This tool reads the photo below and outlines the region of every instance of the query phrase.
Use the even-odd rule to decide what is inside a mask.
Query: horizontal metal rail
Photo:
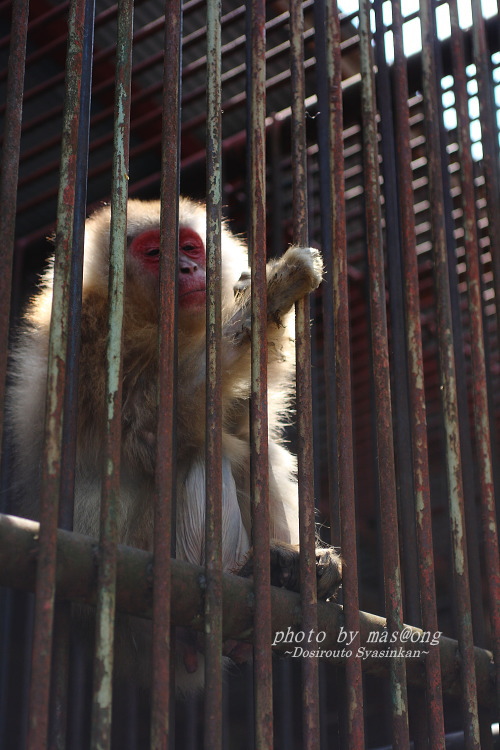
[[[301,630],[300,596],[287,590],[273,587],[271,593],[273,633],[283,633],[285,638],[274,647],[280,652],[293,650],[297,645],[305,649],[333,652],[324,658],[335,664],[345,663],[348,650],[343,608],[335,603],[318,602],[318,630],[309,643],[290,642],[293,632]],[[95,605],[97,591],[98,541],[75,533],[59,530],[57,536],[56,597],[61,600],[70,600]],[[30,591],[34,591],[39,543],[39,523],[0,513],[0,585]],[[117,556],[117,579],[116,602],[117,610],[151,619],[153,603],[153,555],[144,551],[119,545]],[[172,622],[202,632],[204,624],[205,569],[172,559]],[[223,639],[251,640],[254,611],[253,585],[251,581],[224,573],[223,578]],[[364,648],[366,657],[360,660],[365,673],[388,677],[390,658],[368,652],[386,650],[390,646],[379,640],[387,631],[385,618],[360,611],[359,648]],[[462,694],[457,640],[441,636],[439,640],[443,694],[456,698]],[[489,650],[474,647],[478,704],[488,709],[495,704],[495,683],[493,657]],[[408,684],[419,687],[425,687],[424,653],[417,657],[406,658]],[[418,639],[424,633],[419,629],[405,624],[406,640],[401,647],[415,652]],[[391,644],[390,648],[399,648],[401,644]]]

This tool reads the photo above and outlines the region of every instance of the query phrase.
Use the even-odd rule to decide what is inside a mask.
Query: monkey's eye
[[[146,251],[145,250],[145,255],[147,255],[149,257],[155,257],[159,256],[159,248],[152,248]]]
[[[179,249],[181,253],[199,262],[203,262],[205,259],[205,249],[203,241],[197,232],[187,227],[181,227],[179,231]]]

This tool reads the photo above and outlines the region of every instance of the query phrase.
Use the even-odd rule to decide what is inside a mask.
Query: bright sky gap
[[[404,21],[407,17],[419,12],[419,0],[401,0],[403,20],[403,42],[405,55],[410,56],[419,53],[422,49],[420,20],[417,16]],[[480,160],[482,156],[481,131],[479,119],[479,102],[477,96],[477,83],[475,79],[475,65],[469,65],[466,70],[468,78],[470,129],[472,144],[472,155],[475,160]],[[456,112],[454,107],[453,80],[452,76],[446,76],[442,81],[443,118],[446,129],[455,129],[457,123]],[[449,7],[447,3],[436,6],[436,17],[437,31],[439,39],[447,39],[451,34],[451,29]],[[500,53],[496,53],[492,56],[494,89],[497,108],[497,122],[500,127],[500,119],[498,109],[500,105]],[[472,26],[471,0],[458,0],[459,23],[464,30]],[[497,0],[481,0],[484,18],[489,18],[498,14]],[[385,51],[388,62],[392,64],[394,57],[393,38],[392,31],[388,30],[385,34]],[[340,11],[347,13],[356,13],[359,8],[359,0],[341,0],[338,4]],[[382,4],[384,24],[388,26],[392,23],[392,8],[390,0]],[[356,27],[359,20],[355,17],[352,22]]]

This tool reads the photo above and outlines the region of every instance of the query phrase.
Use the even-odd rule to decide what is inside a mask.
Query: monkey
[[[150,551],[153,546],[153,531],[158,381],[160,202],[129,199],[127,209],[126,279],[124,305],[120,498],[117,513],[118,542]],[[204,563],[205,489],[206,212],[204,206],[182,196],[179,200],[178,293],[178,375],[176,453],[177,501],[176,555],[199,566]],[[290,247],[281,258],[267,264],[267,311],[271,584],[299,590],[298,513],[296,460],[284,443],[283,427],[290,419],[294,379],[294,302],[319,287],[324,269],[319,251],[311,248]],[[222,457],[223,570],[241,575],[252,576],[249,452],[250,435],[249,414],[251,350],[251,314],[247,247],[223,223],[221,236],[222,382]],[[97,538],[99,533],[101,470],[105,430],[105,373],[111,207],[103,206],[88,218],[85,226],[78,406],[74,531]],[[49,333],[53,286],[50,268],[26,311],[23,327],[14,347],[8,407],[24,514],[36,519],[44,427]],[[341,559],[334,549],[317,547],[317,597],[326,599],[334,594],[341,581]],[[180,660],[188,674],[200,672],[197,648],[189,638],[184,642]],[[132,626],[135,648],[147,649],[143,623]],[[188,690],[191,684],[185,674],[179,681]],[[117,629],[117,649],[122,638]]]

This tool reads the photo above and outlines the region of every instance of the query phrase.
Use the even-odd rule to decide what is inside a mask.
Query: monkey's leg
[[[271,557],[271,585],[279,587],[283,587],[296,592],[300,592],[300,556],[297,548],[283,542],[272,540],[270,549]],[[316,550],[317,599],[325,600],[331,598],[337,590],[342,580],[342,565],[341,558],[333,548],[318,548]],[[253,575],[253,557],[251,552],[242,567],[237,571],[237,575],[244,577],[249,577]]]

